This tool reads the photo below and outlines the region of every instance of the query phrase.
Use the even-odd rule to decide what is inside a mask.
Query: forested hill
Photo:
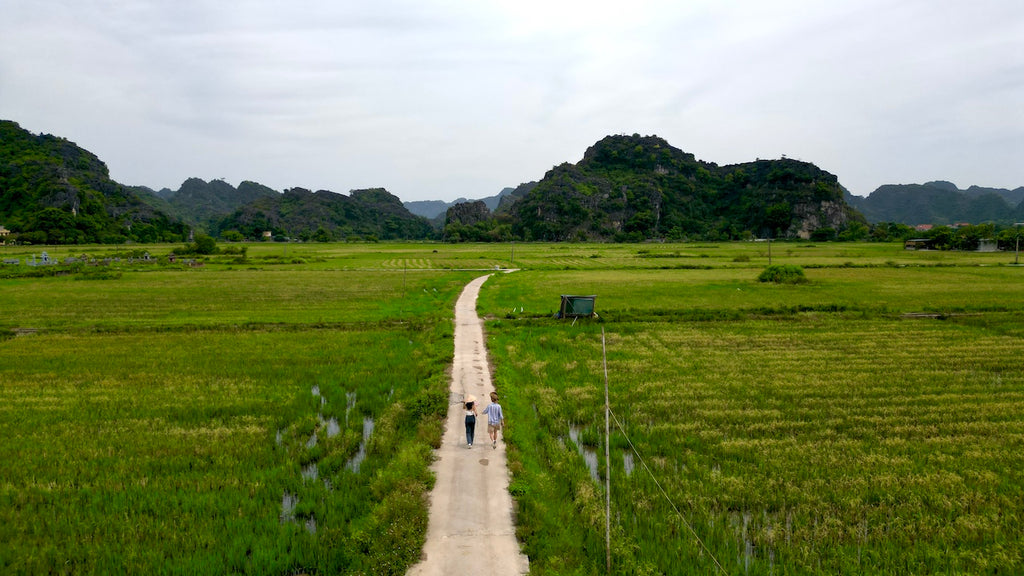
[[[225,216],[245,205],[262,198],[272,198],[280,195],[277,191],[257,183],[245,180],[236,188],[223,180],[214,180],[207,182],[198,178],[188,178],[177,191],[169,195],[167,199],[175,214],[184,220],[205,230],[216,227],[216,223]]]
[[[157,192],[142,186],[125,186],[110,179],[107,166],[93,154],[62,138],[50,135],[34,135],[11,121],[0,121],[0,224],[13,233],[5,239],[36,244],[60,244],[186,241],[193,230],[217,235],[229,231],[231,239],[262,239],[267,231],[277,238],[332,240],[359,238],[400,239],[429,239],[437,234],[428,221],[409,212],[398,198],[382,189],[358,190],[346,196],[326,191],[314,192],[295,187],[283,195],[256,182],[244,181],[236,188],[220,179],[207,182],[197,178],[187,179],[177,191],[163,190]]]
[[[935,181],[922,184],[886,185],[880,187],[865,198],[851,197],[850,202],[872,222],[891,222],[912,225],[923,224],[950,225],[962,222],[976,224],[985,223],[1010,224],[1024,220],[1024,186],[1013,190],[986,188],[973,186],[963,191],[950,182]]]
[[[186,225],[144,201],[136,191],[110,179],[107,166],[94,155],[66,139],[50,135],[35,135],[21,128],[15,121],[0,120],[0,224],[13,232],[19,241],[39,244],[118,243],[130,240],[144,242],[184,240],[188,232]]]
[[[352,191],[348,196],[324,190],[313,192],[300,188],[293,188],[280,195],[264,197],[242,207],[219,222],[219,231],[222,236],[233,237],[259,238],[264,232],[271,232],[275,237],[322,241],[353,239],[429,239],[436,233],[427,219],[410,213],[398,198],[382,188]]]
[[[639,241],[647,239],[735,239],[755,237],[809,237],[823,228],[837,234],[853,225],[864,227],[865,219],[845,202],[837,177],[811,164],[791,159],[763,160],[728,166],[699,161],[656,136],[608,136],[588,149],[579,163],[557,165],[521,199],[507,207],[513,235],[529,240],[613,240]]]

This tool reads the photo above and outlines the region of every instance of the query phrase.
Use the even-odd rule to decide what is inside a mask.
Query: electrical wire
[[[699,544],[702,549],[707,553],[714,563],[723,574],[729,574],[696,532],[692,525],[682,514],[650,469],[641,455],[632,442],[615,414],[609,406],[607,409],[619,431],[623,434],[629,446],[651,478],[665,499],[679,518]]]

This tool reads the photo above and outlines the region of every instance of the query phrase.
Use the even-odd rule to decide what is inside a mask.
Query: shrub
[[[758,277],[759,282],[770,282],[780,284],[799,284],[808,282],[803,270],[800,266],[792,265],[772,265],[765,268],[763,272]]]

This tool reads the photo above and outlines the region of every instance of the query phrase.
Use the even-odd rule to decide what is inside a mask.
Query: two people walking
[[[491,392],[490,397],[491,403],[483,410],[483,414],[487,415],[488,421],[488,431],[492,444],[492,448],[496,449],[496,444],[498,432],[504,427],[504,418],[502,408],[498,401],[498,397],[495,392]],[[474,442],[476,421],[478,414],[476,406],[476,398],[469,394],[465,399],[465,418],[467,447],[472,448]]]

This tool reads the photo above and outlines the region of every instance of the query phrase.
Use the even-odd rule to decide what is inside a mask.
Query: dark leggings
[[[467,415],[465,420],[466,432],[467,444],[472,445],[474,441],[476,417],[472,415]]]

